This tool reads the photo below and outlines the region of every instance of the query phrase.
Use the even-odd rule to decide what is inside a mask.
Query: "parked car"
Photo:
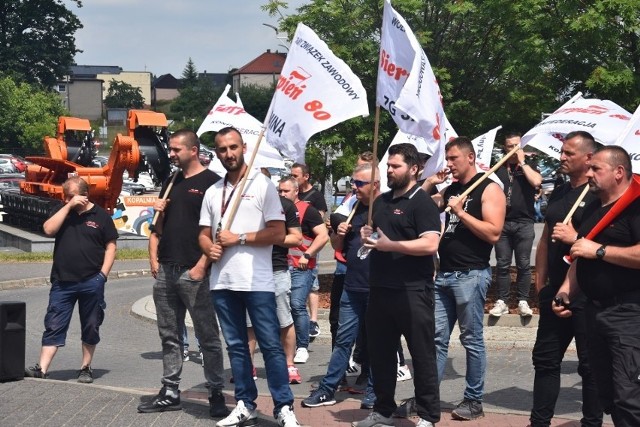
[[[127,181],[123,181],[122,188],[123,191],[127,191],[132,195],[142,195],[146,193],[146,190],[144,185],[143,184],[134,182],[130,180],[125,180]]]
[[[19,188],[20,182],[24,181],[24,175],[21,173],[6,173],[0,174],[0,189]]]
[[[201,144],[199,150],[199,157],[200,163],[204,166],[208,166],[213,159],[214,155],[215,155],[214,151],[213,151],[207,147]]]
[[[0,154],[0,159],[8,159],[11,161],[15,168],[17,172],[24,172],[26,169],[28,162],[22,157],[17,155],[11,154]]]
[[[0,173],[17,173],[18,169],[14,166],[13,162],[8,158],[0,158]]]

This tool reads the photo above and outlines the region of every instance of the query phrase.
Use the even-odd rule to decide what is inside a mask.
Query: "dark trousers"
[[[622,303],[606,308],[597,308],[589,301],[586,306],[587,320],[587,325],[589,332],[588,347],[590,362],[596,377],[601,404],[606,412],[611,414],[615,427],[635,427],[640,426],[640,303]]]
[[[532,221],[519,222],[515,221],[505,221],[505,223],[499,239],[495,245],[496,263],[496,280],[498,288],[499,299],[502,299],[507,305],[509,298],[511,281],[510,268],[512,261],[512,256],[515,255],[515,259],[517,270],[517,276],[516,283],[518,300],[523,300],[528,301],[531,284],[531,277],[530,260],[532,247],[535,235],[534,224]]]
[[[555,406],[559,395],[561,382],[561,365],[565,352],[571,341],[575,337],[578,359],[578,372],[582,379],[582,407],[583,417],[581,421],[581,426],[601,426],[603,414],[602,409],[599,403],[595,376],[589,362],[587,346],[587,329],[585,308],[586,298],[582,295],[573,298],[571,308],[573,315],[569,318],[561,318],[555,315],[552,310],[552,300],[557,291],[554,287],[546,286],[541,291],[539,295],[539,306],[540,314],[537,335],[532,355],[535,372],[533,391],[533,405],[530,416],[531,426],[536,427],[549,426],[554,414]]]
[[[418,417],[434,423],[440,421],[440,406],[439,389],[436,360],[434,312],[435,308],[433,284],[428,284],[423,291],[409,291],[400,289],[370,288],[369,303],[366,316],[368,347],[372,374],[374,379],[373,386],[376,399],[374,410],[386,417],[390,417],[396,408],[395,395],[397,372],[397,345],[402,334],[405,336],[412,359],[414,370],[414,384]]]

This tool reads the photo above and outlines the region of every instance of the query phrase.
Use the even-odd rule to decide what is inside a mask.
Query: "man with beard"
[[[435,296],[437,365],[439,383],[443,379],[451,333],[457,320],[461,331],[460,340],[467,353],[466,384],[463,400],[452,412],[452,418],[462,420],[471,420],[484,416],[482,405],[486,364],[486,354],[483,335],[483,316],[487,290],[491,280],[491,271],[489,263],[492,247],[500,238],[506,210],[505,196],[501,188],[487,178],[465,197],[461,197],[462,193],[479,179],[484,174],[476,172],[475,153],[471,140],[466,137],[457,137],[445,145],[447,169],[438,173],[433,183],[443,182],[449,171],[456,181],[445,189],[438,198],[441,207],[451,208],[446,218],[445,230],[439,245],[440,267],[435,279]]]
[[[218,427],[252,425],[257,424],[256,401],[258,393],[252,374],[252,367],[249,352],[246,317],[248,313],[265,362],[268,384],[274,403],[274,416],[281,427],[299,426],[292,408],[294,399],[290,386],[285,354],[280,342],[280,326],[278,322],[272,261],[272,248],[274,244],[283,244],[286,236],[283,208],[273,183],[258,170],[248,171],[243,158],[247,148],[236,128],[228,127],[220,130],[215,138],[216,154],[227,172],[223,180],[219,181],[207,190],[201,211],[199,240],[201,249],[212,262],[210,280],[211,297],[216,309],[226,343],[234,380],[237,405],[229,416],[217,423]],[[230,216],[234,201],[240,198],[236,215],[231,221]],[[237,189],[245,173],[247,174],[246,184],[242,190]]]
[[[370,287],[369,300],[366,316],[368,346],[376,400],[371,414],[364,420],[352,423],[354,427],[393,426],[392,414],[396,408],[395,393],[397,374],[397,345],[401,335],[405,336],[414,365],[414,383],[419,427],[431,426],[440,419],[440,408],[434,339],[434,293],[432,280],[434,269],[433,256],[437,250],[441,226],[437,206],[416,182],[416,174],[420,166],[418,153],[414,145],[405,143],[390,146],[387,167],[388,186],[392,189],[377,198],[373,205],[372,225],[363,226],[360,231],[364,246],[371,249],[369,279]],[[372,235],[375,230],[377,238]]]
[[[630,156],[621,146],[604,146],[593,155],[587,175],[590,190],[599,198],[585,207],[584,221],[578,230],[578,238],[571,248],[570,255],[574,260],[552,306],[554,312],[561,317],[568,317],[572,315],[571,301],[580,290],[586,297],[586,312],[588,336],[587,343],[590,365],[596,378],[598,393],[604,412],[611,414],[614,425],[628,427],[640,425],[640,366],[637,361],[640,350],[640,288],[638,278],[640,274],[640,201],[632,173]],[[614,210],[620,213],[591,239],[584,238],[606,214]],[[630,195],[634,199],[622,210],[616,205],[620,198],[626,199]]]
[[[586,297],[582,294],[575,295],[571,302],[571,310],[573,314],[570,318],[562,318],[555,316],[552,310],[552,301],[565,278],[569,267],[563,259],[576,239],[578,230],[584,219],[584,206],[597,198],[592,194],[587,194],[574,213],[568,224],[563,224],[565,217],[588,184],[587,174],[593,152],[597,149],[592,135],[583,131],[576,131],[566,135],[561,149],[559,173],[566,174],[570,180],[554,190],[549,199],[544,228],[536,250],[536,289],[538,293],[539,321],[536,340],[532,353],[532,357],[535,373],[533,388],[533,405],[530,416],[531,427],[539,427],[550,426],[560,389],[561,364],[565,353],[571,341],[575,338],[578,360],[578,372],[582,378],[582,426],[602,426],[602,409],[598,403],[597,390],[592,368],[588,362],[586,313],[585,309]]]
[[[211,417],[222,417],[228,414],[222,390],[223,357],[218,325],[213,305],[208,297],[208,283],[207,272],[210,262],[201,252],[198,244],[199,216],[205,191],[221,178],[200,164],[199,159],[199,139],[192,130],[181,130],[174,133],[169,140],[170,160],[180,169],[166,201],[162,199],[169,185],[165,183],[153,208],[160,213],[157,223],[149,242],[151,272],[156,281],[153,288],[153,297],[157,314],[157,325],[162,345],[163,361],[162,389],[153,399],[138,406],[138,412],[147,413],[182,410],[179,386],[183,363],[183,324],[186,310],[190,313],[203,356],[204,374],[209,393],[210,413]]]

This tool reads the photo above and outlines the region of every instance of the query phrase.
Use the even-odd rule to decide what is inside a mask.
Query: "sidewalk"
[[[184,411],[155,414],[138,414],[136,408],[141,401],[156,393],[157,389],[135,389],[100,385],[99,379],[92,385],[78,384],[74,380],[26,380],[0,383],[0,426],[84,425],[137,426],[160,425],[214,425],[214,421],[208,416],[207,395],[203,386],[196,386],[183,391]],[[498,358],[500,363],[489,363],[487,377],[495,380],[498,376],[507,378],[510,383],[501,383],[497,390],[487,390],[484,418],[467,423],[452,420],[450,414],[464,378],[452,378],[444,382],[441,388],[443,414],[438,426],[521,427],[528,425],[527,399],[531,396],[524,396],[518,386],[519,368],[531,375],[530,356],[527,350],[532,348],[535,338],[537,319],[535,315],[525,327],[517,315],[504,315],[495,326],[485,327],[485,338],[492,357]],[[366,417],[369,411],[360,409],[360,396],[342,392],[336,394],[338,405],[311,409],[301,407],[300,401],[308,395],[310,381],[318,381],[326,370],[326,363],[330,354],[328,310],[323,310],[319,320],[323,334],[312,344],[310,364],[302,365],[307,372],[304,384],[292,387],[296,398],[295,411],[300,422],[307,426],[341,426]],[[272,416],[273,404],[269,395],[264,370],[259,359],[257,383],[260,395],[257,401],[261,426],[276,426]],[[144,261],[116,262],[109,279],[149,276]],[[131,304],[131,315],[155,323],[155,308],[151,296],[145,296]],[[7,290],[6,295],[13,289],[28,286],[43,286],[47,280],[5,280],[4,269],[9,265],[3,265],[0,277],[0,291]],[[551,425],[567,427],[580,426],[576,413],[565,413],[573,419],[555,418]],[[463,363],[464,357],[454,330],[451,353],[454,364]],[[399,383],[397,395],[402,397],[411,395],[411,381]],[[414,426],[417,419],[396,419],[396,427]],[[235,406],[231,384],[225,391],[228,407]],[[24,265],[19,269],[37,274],[44,266]],[[520,381],[530,382],[528,377]],[[505,369],[511,372],[505,376]]]

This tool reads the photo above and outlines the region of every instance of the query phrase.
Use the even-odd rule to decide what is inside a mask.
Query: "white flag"
[[[258,120],[245,111],[241,104],[236,103],[227,96],[231,86],[227,85],[220,97],[200,126],[197,132],[198,136],[210,131],[216,132],[225,127],[231,126],[237,129],[241,134],[243,139],[247,146],[247,152],[245,156],[249,159],[256,145],[258,137],[260,133],[262,125]],[[253,166],[257,168],[264,167],[273,167],[281,169],[285,167],[284,160],[277,150],[264,141],[262,141],[255,159]],[[216,156],[210,163],[209,168],[219,174],[225,175],[226,171]]]
[[[632,115],[623,108],[608,100],[590,99],[580,98],[569,104],[565,104],[526,133],[522,138],[522,145],[530,145],[555,158],[559,158],[564,136],[572,131],[584,131],[588,132],[599,142],[605,145],[611,145],[624,129]]]
[[[268,117],[267,140],[286,156],[300,162],[304,162],[305,146],[312,135],[353,117],[369,115],[366,93],[359,79],[342,60],[335,56],[324,42],[309,28],[300,22],[293,37],[292,44],[278,81]]]
[[[615,143],[615,144],[623,147],[629,154],[631,158],[633,172],[637,174],[640,173],[640,106],[638,106],[624,131],[619,136]]]
[[[490,169],[494,145],[497,132],[503,127],[499,126],[472,140],[473,147],[476,153],[476,166],[481,171],[486,171]]]
[[[447,142],[444,138],[445,118],[439,87],[427,57],[418,41],[404,19],[393,9],[389,0],[385,0],[381,38],[377,87],[377,103],[389,111],[401,131],[441,144]]]

